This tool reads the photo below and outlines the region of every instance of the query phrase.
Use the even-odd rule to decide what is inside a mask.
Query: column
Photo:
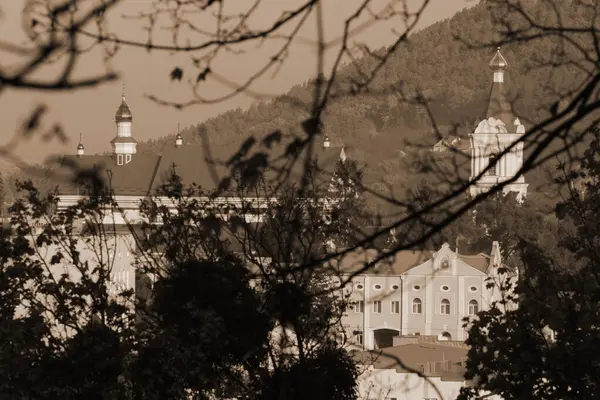
[[[365,349],[369,350],[373,349],[373,340],[372,333],[370,327],[370,301],[369,290],[370,286],[369,281],[369,277],[365,275],[364,284],[364,309],[363,316],[364,320],[363,333],[363,344]]]
[[[425,275],[425,302],[424,306],[425,318],[425,330],[424,335],[431,335],[431,326],[434,309],[434,303],[433,305],[434,300],[432,284],[433,284],[433,280],[431,275]]]

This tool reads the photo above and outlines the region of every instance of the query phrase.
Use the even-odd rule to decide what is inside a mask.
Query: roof
[[[131,122],[132,120],[132,114],[125,100],[125,96],[123,94],[122,101],[122,102],[117,111],[115,114],[115,120],[117,123],[120,122]]]
[[[505,86],[503,81],[498,81],[494,80],[490,93],[486,117],[488,118],[494,118],[503,122],[509,133],[513,133],[515,117],[512,111],[511,105],[507,98],[505,90]],[[498,48],[498,50],[494,57],[490,63],[490,67],[496,71],[503,71],[507,65],[506,61]]]
[[[63,195],[80,195],[83,183],[98,179],[100,183],[106,187],[111,187],[115,195],[144,196],[148,194],[155,170],[161,157],[154,155],[138,154],[133,156],[129,163],[122,165],[118,165],[115,159],[111,156],[86,155],[80,156],[69,155],[62,158],[59,168],[57,183],[59,193]]]
[[[231,181],[229,186],[220,186],[225,178],[238,174],[243,176],[247,182],[264,175],[269,186],[275,181],[295,184],[299,182],[304,174],[304,153],[294,163],[291,157],[281,157],[280,154],[285,154],[286,148],[265,152],[262,148],[246,154],[240,151],[228,159],[217,159],[212,156],[214,150],[201,145],[187,145],[177,146],[165,146],[160,154],[133,154],[129,163],[119,166],[112,155],[68,155],[63,157],[60,163],[59,193],[63,195],[78,195],[80,191],[77,185],[72,184],[72,179],[78,175],[75,171],[84,171],[79,176],[90,176],[91,171],[96,171],[99,177],[106,186],[110,182],[115,195],[149,195],[156,194],[158,189],[167,182],[174,172],[179,176],[185,186],[196,184],[203,190],[210,191],[220,188],[223,194],[231,193],[235,188],[235,181]],[[316,185],[328,182],[343,149],[343,147],[333,147],[326,148],[317,148],[314,157],[318,170],[323,173],[318,175]],[[132,137],[123,138],[117,137],[111,142],[136,142]],[[289,169],[289,175],[277,176],[285,168]],[[229,154],[232,150],[214,151],[219,154]],[[261,175],[251,173],[262,171]]]
[[[489,64],[491,69],[495,70],[500,69],[505,69],[508,65],[505,59],[502,55],[500,51],[500,47],[499,46],[495,55]]]
[[[470,141],[457,136],[452,135],[448,137],[439,141],[434,145],[434,149],[441,151],[446,151],[446,149],[452,149],[456,151],[464,152],[465,153],[469,153],[471,148]]]
[[[441,342],[422,342],[413,344],[406,344],[377,350],[365,351],[356,353],[354,357],[360,363],[364,365],[369,365],[376,369],[394,369],[400,373],[405,372],[420,371],[428,376],[437,376],[451,380],[465,380],[464,375],[464,367],[460,364],[467,358],[468,348],[465,346],[458,346]]]
[[[111,144],[118,143],[137,143],[137,140],[134,138],[130,136],[129,137],[117,136],[110,141]]]
[[[367,271],[360,274],[373,276],[376,275],[399,275],[404,273],[415,267],[420,265],[431,259],[436,252],[428,250],[403,250],[397,252],[386,261],[382,261]],[[358,249],[349,253],[338,260],[333,260],[330,264],[329,268],[337,273],[348,274],[358,273],[366,264],[375,260],[377,256],[382,253],[375,249]],[[488,269],[490,259],[488,255],[482,253],[475,255],[465,255],[459,254],[458,258],[470,266],[482,272],[486,273]]]

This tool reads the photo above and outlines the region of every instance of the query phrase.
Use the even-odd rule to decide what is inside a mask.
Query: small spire
[[[177,134],[175,143],[176,147],[178,147],[182,146],[183,142],[182,136],[180,133],[180,127],[178,122],[177,129]]]
[[[323,143],[323,147],[325,148],[329,148],[331,144],[330,141],[329,137],[327,136],[326,136],[324,141]]]
[[[125,101],[125,83],[126,82],[122,81],[122,100]]]
[[[83,155],[84,155],[84,147],[82,143],[82,135],[80,132],[80,139],[79,143],[77,147],[77,156],[79,157]]]

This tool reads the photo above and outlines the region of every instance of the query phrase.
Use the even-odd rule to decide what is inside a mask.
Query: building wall
[[[356,312],[356,305],[348,311],[341,322],[346,328],[348,337],[353,338],[357,348],[372,349],[376,348],[375,334],[378,330],[387,329],[397,330],[399,335],[435,335],[453,340],[466,340],[467,333],[463,326],[463,319],[469,315],[469,303],[473,300],[477,301],[477,306],[471,308],[474,312],[486,309],[497,294],[486,288],[487,274],[470,266],[458,258],[446,244],[430,259],[397,276],[363,275],[354,277],[351,302],[364,302],[364,313]],[[399,313],[392,313],[391,304],[395,301],[399,301]],[[381,302],[381,313],[375,312],[374,305],[377,301]],[[362,332],[362,343],[358,339],[355,331]],[[445,299],[449,304],[449,313],[446,305],[442,310],[442,303]],[[420,306],[413,307],[414,300],[420,300]],[[398,289],[392,290],[393,285],[397,285]],[[382,286],[378,291],[376,285]]]

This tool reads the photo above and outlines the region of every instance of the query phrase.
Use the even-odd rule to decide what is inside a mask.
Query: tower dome
[[[123,93],[122,98],[122,102],[117,111],[115,115],[115,121],[116,123],[123,122],[132,122],[132,114],[127,104],[125,99],[125,95]]]
[[[507,65],[508,65],[505,58],[502,55],[500,51],[500,47],[499,46],[495,55],[490,62],[489,65],[492,70],[502,70],[506,69]]]
[[[79,143],[77,147],[77,156],[83,156],[84,154],[84,147],[82,143],[82,136],[80,132],[80,139]]]

